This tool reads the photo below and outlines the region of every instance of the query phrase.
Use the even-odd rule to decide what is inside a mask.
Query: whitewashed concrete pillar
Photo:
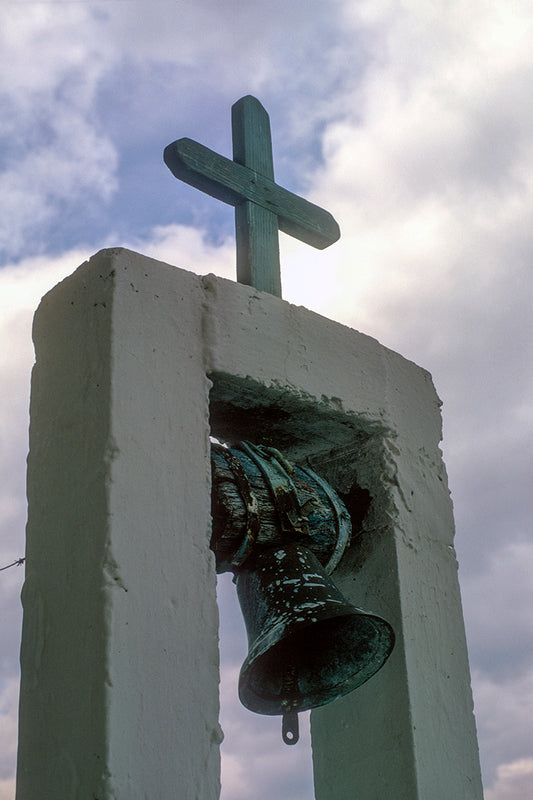
[[[209,383],[205,373],[202,328],[203,293],[200,279],[125,251],[103,251],[45,296],[34,319],[36,364],[33,370],[28,475],[27,577],[23,590],[24,609],[17,800],[168,800],[179,797],[213,800],[219,796],[218,657],[218,624],[214,564],[209,550],[210,506],[208,399]]]
[[[370,509],[338,575],[346,595],[392,622],[398,638],[395,651],[380,673],[361,689],[312,715],[316,797],[325,800],[478,800],[482,797],[468,668],[454,554],[451,506],[438,445],[440,437],[439,402],[427,373],[370,338],[269,295],[211,276],[203,278],[123,250],[108,250],[98,254],[44,298],[35,320],[36,364],[33,377],[28,485],[29,511],[24,616],[17,799],[87,800],[167,800],[178,797],[214,800],[219,793],[218,662],[214,563],[209,547],[209,435],[273,444],[295,460],[308,458],[337,489],[346,491],[355,480],[373,497]]]

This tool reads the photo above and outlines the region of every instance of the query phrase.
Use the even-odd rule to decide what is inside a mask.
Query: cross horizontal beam
[[[164,148],[164,161],[175,177],[225,203],[236,206],[245,201],[250,201],[277,215],[280,230],[318,249],[324,249],[339,239],[340,231],[338,224],[330,213],[282,187],[256,171],[229,159],[188,138],[182,138]]]

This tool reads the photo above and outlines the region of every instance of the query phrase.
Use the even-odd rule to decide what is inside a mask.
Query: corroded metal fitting
[[[312,469],[292,464],[275,448],[240,442],[230,447],[212,443],[212,507],[213,531],[211,546],[217,557],[217,572],[238,570],[251,555],[272,546],[295,543],[304,545],[314,552],[329,575],[337,566],[350,540],[351,532],[351,520],[345,505],[332,487]]]

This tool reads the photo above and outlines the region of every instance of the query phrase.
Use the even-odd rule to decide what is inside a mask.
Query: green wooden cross
[[[274,178],[270,123],[267,112],[256,98],[246,95],[232,106],[233,161],[187,138],[180,139],[164,148],[164,160],[174,176],[214,197],[235,207],[237,258],[237,281],[281,297],[278,229],[322,250],[340,237],[339,226],[331,214],[276,184]]]

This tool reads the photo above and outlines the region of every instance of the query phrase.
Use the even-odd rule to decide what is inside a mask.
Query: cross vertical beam
[[[235,207],[235,221],[237,256],[237,281],[281,297],[281,283],[278,232],[278,218],[274,213],[247,199]],[[274,181],[274,170],[269,116],[257,99],[251,96],[244,96],[232,106],[232,122],[233,160]]]

